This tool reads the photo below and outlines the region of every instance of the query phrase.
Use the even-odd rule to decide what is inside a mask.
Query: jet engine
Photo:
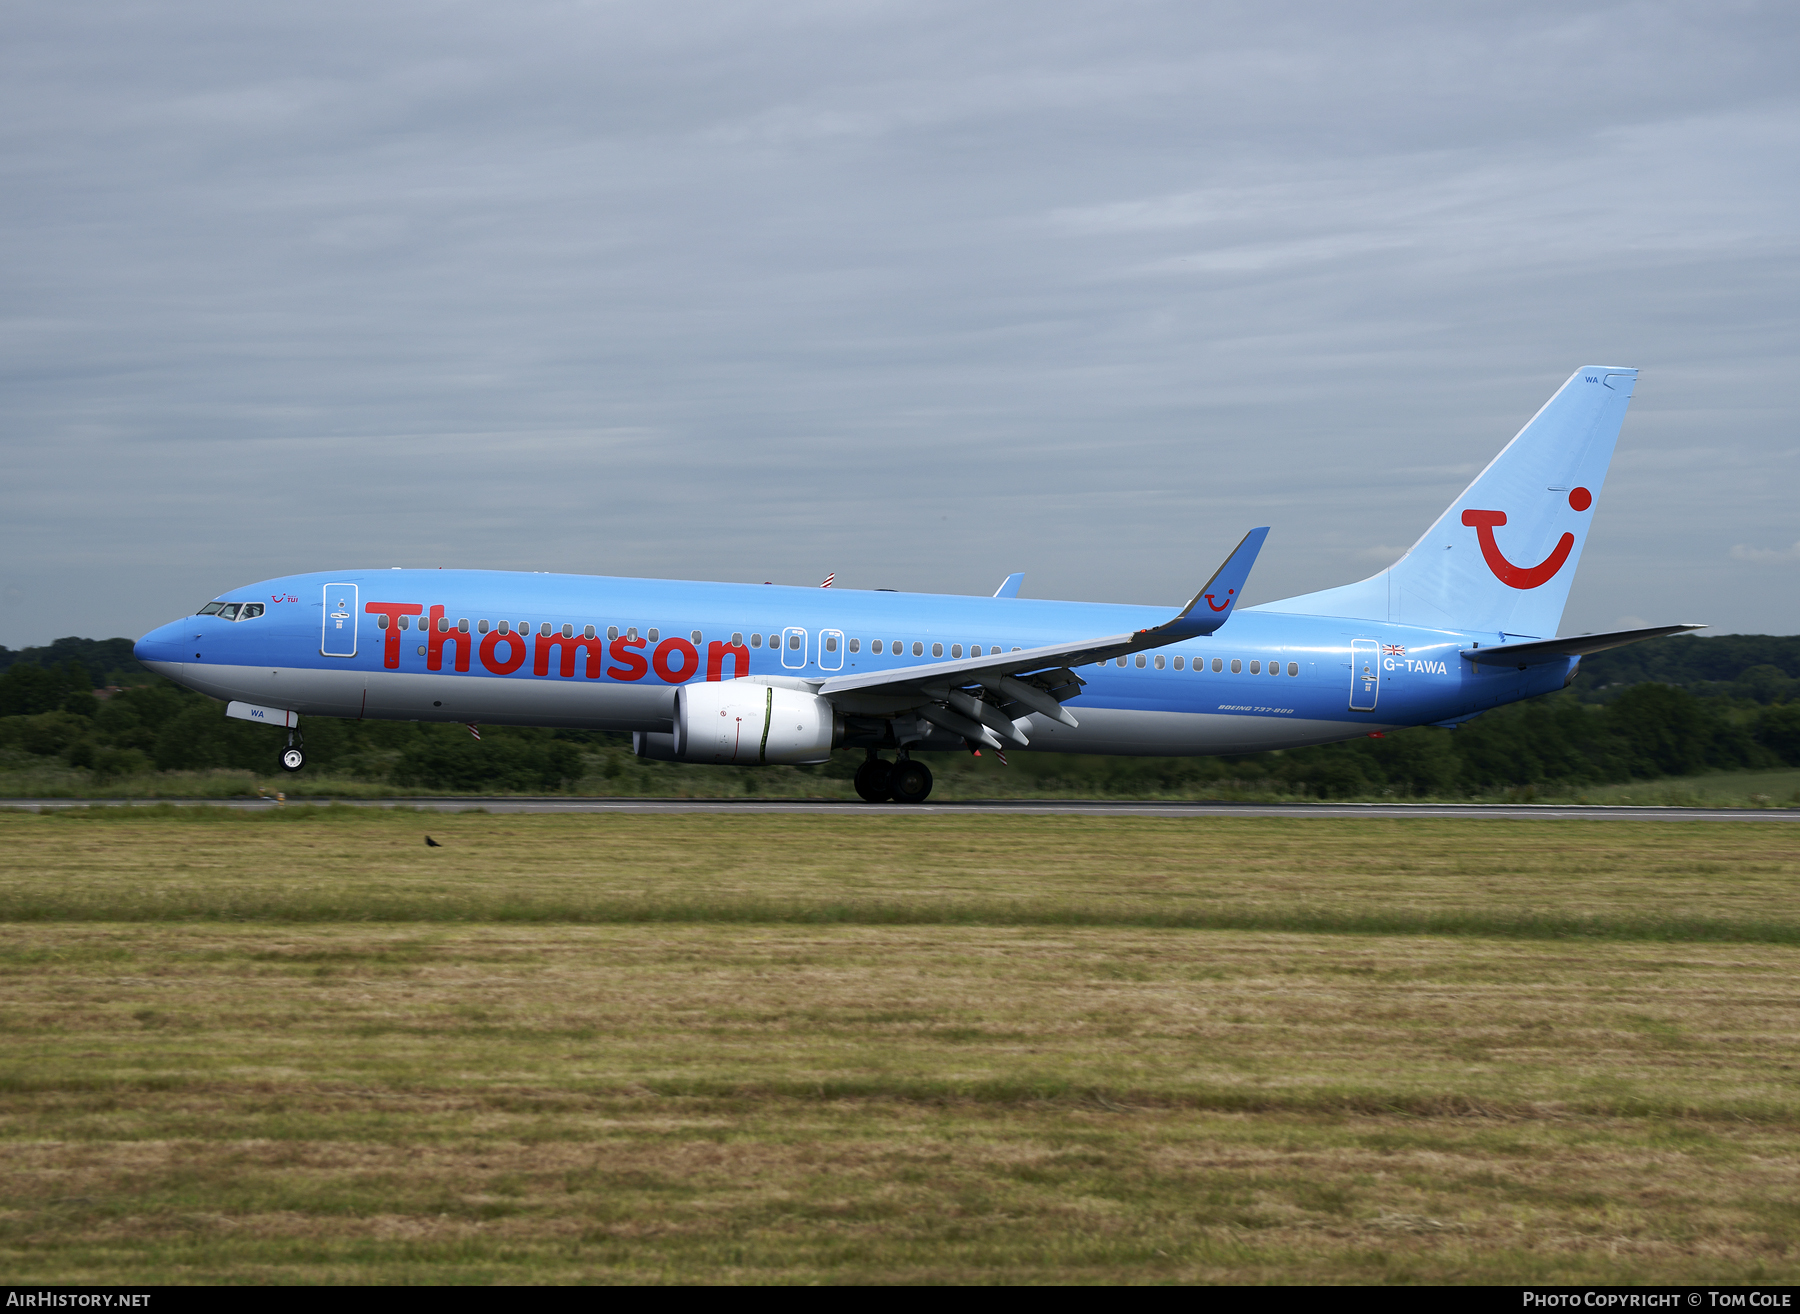
[[[633,736],[636,755],[654,759],[730,765],[807,764],[828,761],[833,743],[841,737],[841,722],[827,699],[808,692],[755,683],[747,679],[691,684],[677,690],[673,735],[640,733]]]

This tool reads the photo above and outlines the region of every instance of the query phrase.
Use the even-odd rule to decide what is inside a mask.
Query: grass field
[[[1785,826],[1684,823],[986,817],[454,816],[290,808],[284,812],[0,814],[0,1259],[12,1281],[1052,1281],[1789,1282],[1800,1273],[1799,853]]]

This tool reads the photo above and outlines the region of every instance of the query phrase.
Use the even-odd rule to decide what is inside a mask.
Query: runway
[[[1132,816],[1194,819],[1276,817],[1294,819],[1327,817],[1546,820],[1611,820],[1800,822],[1800,808],[1724,809],[1643,806],[1422,804],[1155,802],[1092,800],[1033,800],[927,803],[910,807],[845,801],[514,797],[475,797],[453,798],[343,799],[307,798],[288,800],[285,806],[341,804],[360,807],[448,812],[608,814],[775,814],[896,817],[951,814],[1001,816],[1027,815]],[[0,799],[0,809],[40,811],[96,806],[129,807],[161,804],[271,810],[285,805],[275,799],[106,799],[94,800]]]

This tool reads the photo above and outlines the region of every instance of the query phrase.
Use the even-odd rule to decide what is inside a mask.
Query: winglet
[[[1022,585],[1023,572],[1016,572],[1008,575],[992,596],[996,598],[1016,598]]]
[[[1268,526],[1250,530],[1208,582],[1175,618],[1151,632],[1174,632],[1186,635],[1209,635],[1223,625],[1234,611],[1252,567],[1269,532]]]

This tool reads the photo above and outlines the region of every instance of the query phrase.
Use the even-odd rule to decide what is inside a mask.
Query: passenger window
[[[1121,668],[1127,666],[1127,657],[1122,655],[1116,659],[1116,665]]]
[[[234,620],[239,610],[239,604],[233,603],[228,604],[224,604],[218,613],[222,619],[229,620]]]
[[[1154,659],[1155,668],[1159,670],[1165,669],[1165,657],[1159,654]]]
[[[1268,674],[1272,676],[1279,676],[1281,669],[1281,663],[1272,661],[1268,665]]]
[[[871,648],[872,653],[878,655],[882,654],[884,647],[883,641],[879,640],[872,641]]]
[[[460,633],[468,633],[470,629],[470,622],[467,618],[458,620],[457,627]]]
[[[448,617],[437,617],[436,629],[440,633],[448,633],[449,625]]]
[[[982,655],[982,648],[980,644],[971,645],[970,651],[970,655],[974,657],[978,657]]]
[[[562,637],[568,638],[573,636],[573,626],[569,623],[565,623],[561,628]],[[466,621],[464,624],[466,629]]]
[[[264,615],[264,604],[256,603],[245,604],[239,616],[240,620],[255,618]]]
[[[852,638],[848,640],[848,651],[854,654],[860,652],[860,640],[857,638]]]
[[[759,632],[752,634],[750,646],[756,649],[761,649],[763,642],[763,635]]]
[[[510,622],[506,620],[500,620],[497,624],[496,628],[499,634],[506,634],[510,632]],[[406,618],[402,616],[402,626],[404,629]]]
[[[1250,663],[1250,673],[1258,675],[1261,671],[1261,662],[1253,659]]]
[[[731,646],[740,647],[743,645],[743,638],[741,632],[734,632],[731,636]]]
[[[1173,668],[1178,671],[1185,669],[1185,657],[1178,655],[1173,658]]]
[[[587,625],[584,630],[584,638],[591,640],[596,639],[596,627],[592,625]]]
[[[961,658],[963,654],[962,644],[953,644],[951,647],[951,656],[954,658]]]
[[[1299,666],[1297,662],[1290,661],[1287,665],[1287,674],[1291,677],[1297,677],[1299,673]]]
[[[912,656],[923,656],[923,643],[915,640],[912,644]]]
[[[768,640],[770,648],[778,650],[781,646],[781,636],[778,634],[771,634]]]
[[[545,622],[540,624],[539,635],[546,637],[552,633],[552,624]]]
[[[214,615],[220,612],[224,604],[216,601],[207,603],[196,613],[199,615]]]
[[[702,642],[702,631],[692,631],[690,635],[691,642],[697,646]]]
[[[651,643],[656,643],[659,639],[659,630],[656,628],[650,628],[647,633],[647,641]]]
[[[380,613],[377,618],[377,626],[379,630],[386,630],[389,626],[389,616],[385,613]]]
[[[791,650],[799,650],[801,646],[801,636],[797,633],[789,634],[787,647]]]
[[[490,629],[490,622],[485,619],[480,619],[477,624],[477,631],[485,635]],[[593,632],[592,627],[589,627],[588,635],[592,638]]]
[[[1211,668],[1212,672],[1217,673],[1221,672],[1222,668],[1222,660],[1216,657],[1211,660]]]
[[[1146,667],[1146,657],[1142,654],[1135,655],[1135,666],[1140,669]]]
[[[838,651],[838,641],[836,637],[832,635],[827,635],[825,642],[826,651],[830,653],[834,653]]]
[[[935,658],[941,658],[943,655],[943,646],[941,642],[937,642],[932,644],[932,656]]]
[[[1241,659],[1233,658],[1230,663],[1230,669],[1233,674],[1241,673],[1243,668]]]

